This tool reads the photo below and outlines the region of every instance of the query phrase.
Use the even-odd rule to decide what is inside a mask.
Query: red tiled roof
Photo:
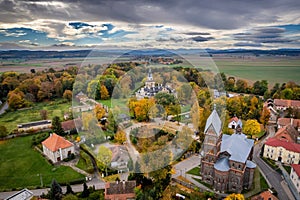
[[[278,99],[274,99],[274,103],[276,106],[291,107],[300,107],[300,101],[296,100],[292,100]]]
[[[283,126],[290,124],[291,124],[291,118],[279,118],[277,124]],[[295,127],[299,127],[300,125],[300,119],[293,119],[293,126]]]
[[[230,123],[231,122],[233,121],[238,122],[239,119],[236,117],[234,117],[230,119]]]
[[[71,130],[76,129],[76,125],[80,127],[82,126],[82,122],[81,119],[78,118],[78,119],[71,120],[65,121],[61,123],[62,127],[64,130],[64,131],[68,131]]]
[[[284,141],[285,138],[287,140],[292,139],[294,143],[295,142],[297,141],[297,138],[299,135],[298,131],[291,125],[289,124],[279,129],[275,134],[274,138],[280,139],[281,137]]]
[[[251,198],[251,200],[267,200],[271,199],[274,200],[278,200],[278,198],[273,195],[270,191],[267,190],[263,192],[258,195]]]
[[[294,171],[295,171],[299,178],[300,176],[300,165],[298,164],[292,164],[292,167]]]
[[[73,146],[73,144],[67,140],[60,136],[54,133],[47,138],[47,139],[42,142],[42,144],[50,150],[54,152],[56,151],[60,148],[62,149],[67,148]]]
[[[135,194],[135,192],[134,190],[136,186],[136,181],[122,181],[118,182],[111,182],[106,184],[106,195],[121,194]]]
[[[293,152],[297,152],[300,153],[300,144],[295,143],[287,142],[286,141],[275,138],[270,138],[264,143],[267,145],[275,147],[282,147],[288,150]]]

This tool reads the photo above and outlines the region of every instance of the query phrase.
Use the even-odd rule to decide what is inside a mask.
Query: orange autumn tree
[[[140,99],[142,100],[131,99],[129,102],[130,113],[132,114],[137,121],[149,121],[151,113],[150,112],[153,106],[155,106],[155,100],[152,98],[148,99]]]

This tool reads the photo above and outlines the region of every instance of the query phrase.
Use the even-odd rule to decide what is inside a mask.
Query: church
[[[201,162],[201,172],[202,180],[212,186],[213,186],[214,190],[221,192],[230,192],[241,193],[243,189],[250,189],[253,182],[253,177],[256,166],[252,159],[254,140],[248,139],[246,135],[242,133],[242,122],[239,120],[234,134],[230,135],[222,134],[222,123],[215,107],[207,120],[204,132],[205,137],[201,154],[202,157]]]
[[[147,79],[145,83],[145,86],[139,89],[136,93],[136,98],[138,99],[149,98],[154,97],[157,93],[161,92],[165,92],[171,94],[173,94],[176,98],[176,92],[171,86],[167,85],[163,86],[162,84],[156,84],[153,78],[152,72],[150,68],[147,77]]]

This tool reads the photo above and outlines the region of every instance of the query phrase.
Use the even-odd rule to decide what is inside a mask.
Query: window
[[[238,166],[239,170],[241,167],[240,163]]]

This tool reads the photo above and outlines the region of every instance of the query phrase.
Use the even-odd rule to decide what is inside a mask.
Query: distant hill
[[[39,50],[35,51],[27,50],[6,50],[0,51],[0,59],[35,59],[58,58],[65,58],[82,57],[93,56],[91,57],[100,56],[111,56],[115,55],[134,56],[171,56],[177,54],[206,54],[211,56],[215,54],[248,54],[256,56],[264,55],[277,56],[281,55],[282,56],[300,56],[300,49],[288,49],[266,50],[256,50],[234,49],[223,50],[205,49],[206,50],[200,49],[181,49],[173,50],[151,49],[146,49],[142,50],[92,50],[83,50],[61,51],[45,51]]]

